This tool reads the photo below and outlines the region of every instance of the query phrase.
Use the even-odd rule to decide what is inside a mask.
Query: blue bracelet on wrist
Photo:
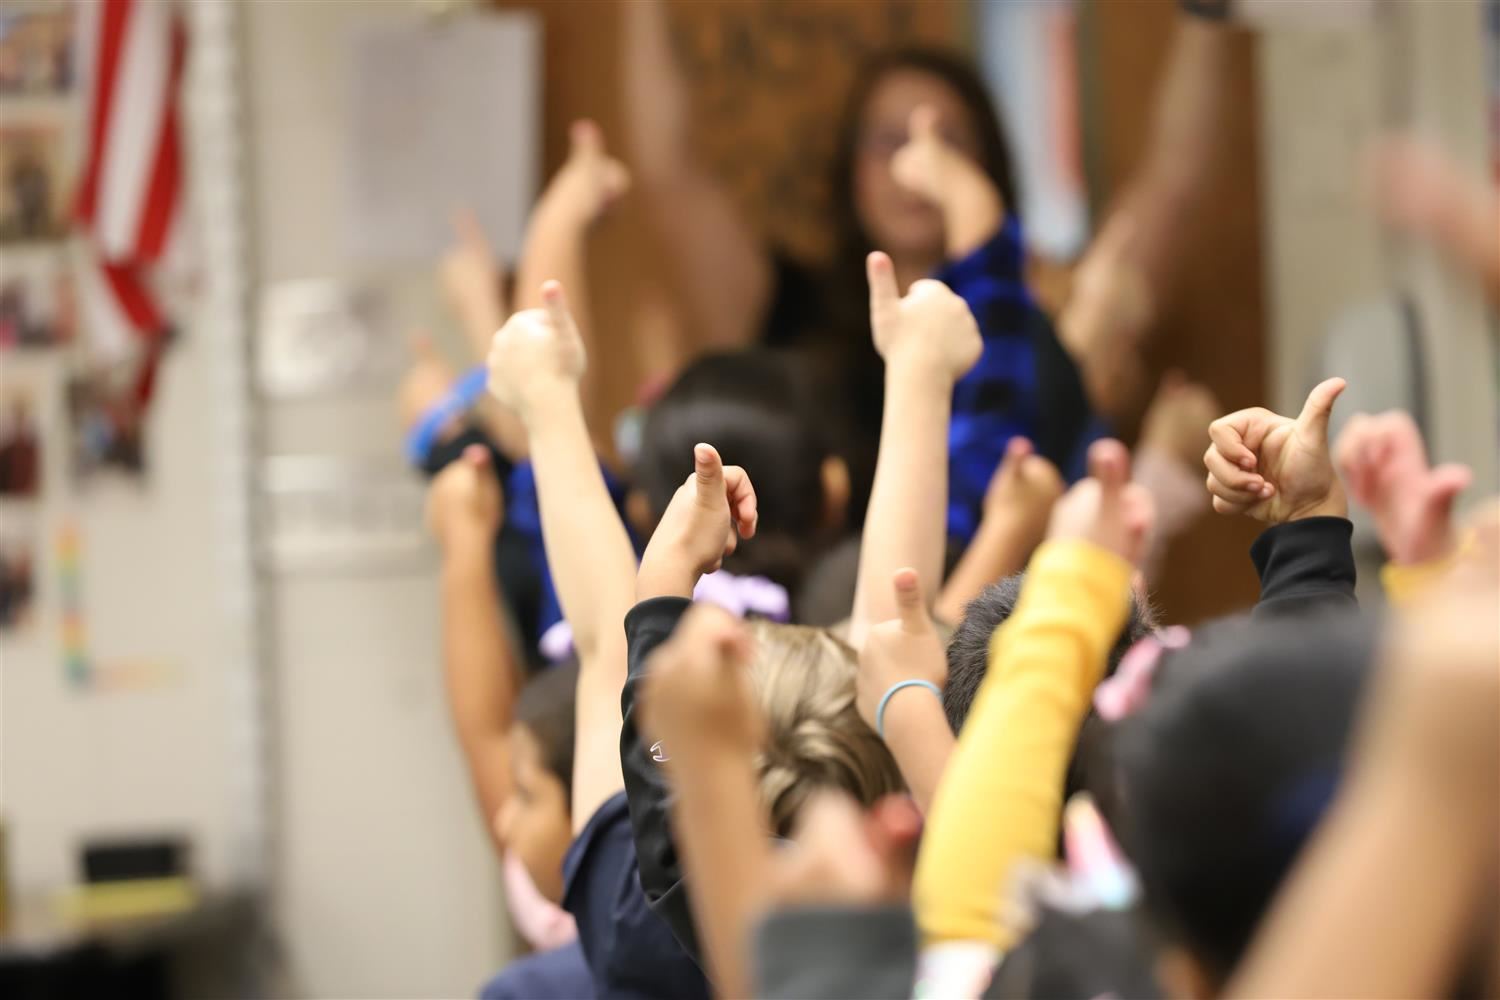
[[[932,682],[920,679],[907,679],[894,684],[887,690],[879,701],[876,713],[876,725],[877,733],[884,741],[884,716],[888,705],[892,697],[900,690],[910,687],[921,687],[928,690],[941,701],[942,693],[939,687]]]

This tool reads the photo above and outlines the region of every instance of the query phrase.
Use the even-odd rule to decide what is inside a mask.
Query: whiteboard
[[[346,199],[344,232],[348,257],[359,262],[385,264],[423,262],[435,259],[451,242],[450,216],[461,205],[474,211],[501,257],[516,257],[536,186],[540,154],[538,140],[540,27],[536,17],[476,14],[444,21],[372,21],[351,31],[346,85],[349,111]]]

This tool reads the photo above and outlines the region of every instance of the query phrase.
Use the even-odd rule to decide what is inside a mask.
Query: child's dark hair
[[[1354,613],[1301,621],[1254,622],[1243,618],[1196,631],[1188,647],[1162,655],[1149,703],[1118,725],[1113,744],[1125,810],[1117,829],[1140,878],[1148,911],[1162,935],[1186,947],[1209,976],[1221,984],[1237,964],[1263,914],[1336,789],[1348,737],[1373,653],[1372,622]]]
[[[834,453],[817,417],[810,388],[787,357],[764,349],[704,356],[686,368],[648,414],[634,473],[635,483],[645,494],[654,516],[659,517],[693,469],[693,447],[700,441],[714,444],[726,465],[742,465],[754,480],[760,517],[757,537],[743,542],[724,568],[742,575],[763,575],[794,591],[826,525],[824,462]]]
[[[515,711],[515,722],[526,726],[540,747],[544,766],[563,783],[570,806],[574,755],[576,690],[579,673],[577,661],[571,660],[542,670],[524,685],[517,700]]]
[[[1020,572],[988,586],[966,606],[962,621],[957,625],[947,647],[948,677],[942,698],[945,715],[955,736],[959,733],[988,670],[991,638],[1016,608],[1026,577]],[[1106,754],[1100,749],[1107,728],[1091,708],[1082,723],[1065,779],[1064,800],[1080,790],[1093,790],[1101,810],[1111,820],[1112,790],[1096,775]],[[1109,652],[1105,676],[1112,676],[1126,652],[1138,641],[1151,633],[1157,626],[1155,611],[1132,590],[1128,620]]]

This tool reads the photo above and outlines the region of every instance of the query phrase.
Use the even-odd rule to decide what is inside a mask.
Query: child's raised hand
[[[1209,438],[1208,427],[1221,411],[1218,400],[1206,386],[1190,381],[1181,372],[1173,370],[1164,375],[1144,417],[1139,447],[1158,450],[1192,469],[1198,461]]]
[[[1465,465],[1449,464],[1430,468],[1420,432],[1410,415],[1396,410],[1377,415],[1355,414],[1335,442],[1335,458],[1353,499],[1371,512],[1382,545],[1391,560],[1399,564],[1417,564],[1444,556],[1453,544],[1451,513],[1456,496],[1469,486],[1473,474]]]
[[[544,308],[521,311],[513,315],[493,337],[487,359],[489,391],[503,404],[511,408],[525,421],[533,418],[538,407],[566,392],[574,392],[586,368],[586,358],[582,338],[569,309],[560,282],[548,281],[542,287]]]
[[[1043,536],[1053,504],[1064,494],[1065,485],[1057,469],[1050,461],[1034,452],[1031,441],[1017,435],[1008,442],[1005,454],[987,489],[984,501],[984,519],[1005,521],[1020,530],[1035,543]]]
[[[1092,443],[1088,456],[1089,477],[1078,482],[1053,508],[1049,531],[1050,540],[1081,539],[1113,553],[1137,567],[1145,554],[1148,535],[1154,519],[1154,507],[1149,492],[1143,487],[1130,481],[1130,454],[1118,440],[1105,439]]]
[[[503,496],[487,449],[480,445],[470,445],[457,460],[450,462],[433,480],[428,489],[427,518],[429,528],[445,552],[476,548],[488,551],[503,519]]]
[[[870,313],[875,346],[889,367],[928,371],[951,382],[957,380],[977,362],[982,350],[982,342],[977,324],[966,302],[941,282],[925,279],[915,282],[905,297],[900,297],[890,256],[877,250],[867,257],[867,272],[870,288]]]
[[[440,282],[449,305],[471,339],[479,336],[488,337],[501,325],[507,312],[500,280],[500,271],[487,238],[473,212],[465,210],[455,214],[452,223],[456,240],[443,257],[440,266]]]
[[[724,558],[736,551],[739,539],[754,536],[758,521],[757,502],[754,487],[744,469],[736,466],[724,466],[718,452],[711,445],[699,444],[694,449],[695,470],[674,495],[650,540],[639,567],[637,592],[640,599],[671,594],[690,596],[699,576],[720,569]]]
[[[742,623],[722,608],[706,604],[696,604],[685,613],[670,638],[655,651],[650,660],[641,702],[643,727],[649,739],[660,742],[669,762],[675,753],[686,753],[710,743],[744,755],[746,760],[761,746],[765,722],[755,701],[748,668],[753,644]]]
[[[538,211],[559,212],[576,225],[587,226],[598,220],[630,187],[630,176],[623,164],[606,153],[603,132],[593,120],[583,119],[572,123],[570,130],[570,154],[543,194]]]
[[[1317,385],[1309,395],[1300,414],[1293,420],[1257,406],[1218,418],[1209,425],[1211,444],[1203,458],[1208,472],[1207,485],[1216,512],[1227,514],[1244,514],[1273,525],[1313,516],[1347,516],[1347,504],[1331,461],[1327,439],[1329,418],[1335,401],[1347,383],[1341,378],[1331,378]]]
[[[906,567],[895,573],[892,580],[899,617],[871,626],[860,654],[856,688],[856,704],[861,717],[871,729],[879,731],[877,715],[881,701],[896,683],[909,680],[926,681],[940,688],[945,686],[948,672],[945,652],[927,610],[921,583],[915,570]],[[930,697],[930,693],[919,691],[913,696]],[[907,689],[903,688],[894,697],[906,696]]]
[[[802,808],[792,842],[776,853],[772,873],[772,896],[780,906],[867,906],[908,902],[923,818],[914,803],[904,795],[890,795],[876,802],[866,814],[845,791],[816,791]]]

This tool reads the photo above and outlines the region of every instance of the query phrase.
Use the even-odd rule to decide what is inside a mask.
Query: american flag
[[[112,361],[138,359],[134,393],[143,408],[151,396],[157,364],[171,324],[154,289],[151,274],[174,238],[183,191],[182,156],[179,117],[179,93],[186,48],[186,35],[181,18],[171,0],[96,0],[79,4],[77,51],[83,110],[83,159],[74,213],[88,244],[89,262],[81,285],[90,343],[97,357]]]

